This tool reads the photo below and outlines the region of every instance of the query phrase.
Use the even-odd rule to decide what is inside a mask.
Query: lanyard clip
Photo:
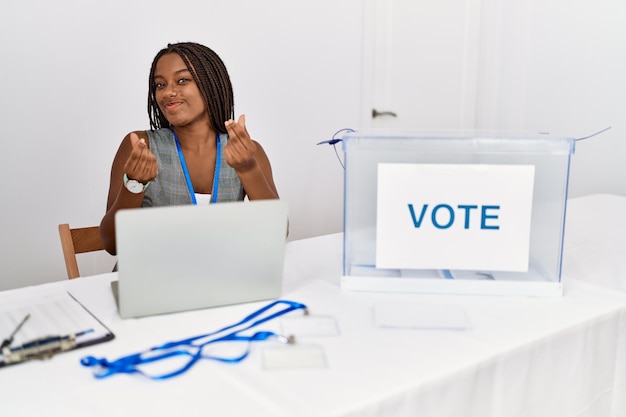
[[[282,335],[278,335],[277,338],[279,342],[287,344],[294,344],[296,343],[295,338],[296,337],[292,335],[286,336]]]

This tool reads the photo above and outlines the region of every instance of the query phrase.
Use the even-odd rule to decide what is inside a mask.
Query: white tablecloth
[[[266,370],[263,365],[263,349],[277,346],[278,342],[265,342],[255,345],[249,358],[236,365],[203,360],[182,376],[163,381],[152,381],[136,375],[117,375],[99,381],[78,360],[87,355],[112,359],[170,341],[212,331],[236,321],[261,306],[264,302],[137,319],[120,320],[109,285],[117,274],[109,274],[2,292],[0,301],[18,295],[44,293],[65,287],[115,332],[116,340],[59,355],[48,361],[34,361],[0,369],[0,410],[3,415],[126,416],[148,415],[223,416],[298,416],[555,417],[626,417],[626,293],[615,290],[620,277],[599,280],[574,265],[566,266],[564,297],[551,298],[501,297],[345,292],[339,288],[342,254],[342,234],[335,234],[288,243],[283,298],[306,303],[312,315],[335,317],[341,334],[299,338],[296,345],[321,347],[326,359],[326,367],[308,369]],[[466,313],[472,328],[464,330],[431,330],[379,328],[374,323],[374,308],[379,305],[415,305],[460,306]],[[576,220],[576,210],[583,212],[597,200],[573,200],[570,204],[572,239],[576,231],[587,228],[583,216]],[[279,321],[263,327],[280,332]],[[604,262],[622,262],[614,257]]]

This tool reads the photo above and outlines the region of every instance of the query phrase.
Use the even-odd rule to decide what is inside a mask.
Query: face
[[[181,57],[176,53],[169,53],[162,56],[156,63],[154,80],[156,97],[159,108],[172,126],[185,126],[198,122],[208,123],[208,114],[201,93],[190,72]]]

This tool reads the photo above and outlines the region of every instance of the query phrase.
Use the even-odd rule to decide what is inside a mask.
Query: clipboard
[[[0,339],[3,343],[0,352],[0,368],[34,359],[47,359],[59,353],[112,340],[116,336],[104,324],[69,292],[59,292],[51,294],[3,299],[0,308]]]

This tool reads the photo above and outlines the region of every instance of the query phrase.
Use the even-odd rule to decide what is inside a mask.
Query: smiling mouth
[[[173,110],[177,108],[181,105],[182,105],[182,102],[170,102],[172,103],[167,103],[165,104],[165,108],[168,110]]]

